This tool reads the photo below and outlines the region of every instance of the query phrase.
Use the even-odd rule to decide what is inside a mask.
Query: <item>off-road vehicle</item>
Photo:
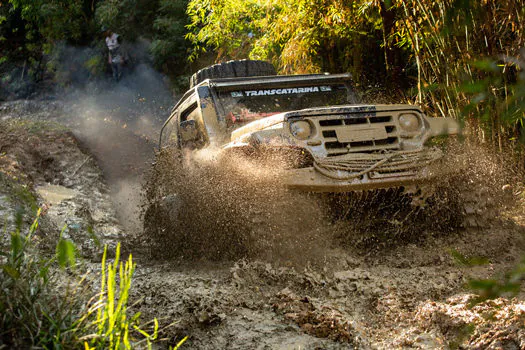
[[[198,71],[190,81],[191,87],[178,102],[161,130],[160,149],[149,179],[146,194],[148,204],[144,217],[144,231],[153,255],[174,254],[205,256],[212,258],[239,257],[271,251],[274,244],[295,246],[296,239],[306,240],[309,233],[317,240],[316,230],[310,231],[318,222],[318,214],[324,215],[323,207],[329,207],[328,217],[337,219],[360,213],[351,204],[354,200],[371,205],[378,210],[366,210],[364,218],[378,211],[386,220],[395,221],[404,214],[395,207],[409,199],[408,213],[413,202],[421,196],[396,196],[411,185],[430,179],[443,154],[439,148],[430,146],[428,142],[433,136],[458,133],[458,125],[454,120],[446,118],[429,118],[415,105],[371,105],[358,103],[350,74],[277,75],[273,66],[267,62],[245,60],[222,63]],[[395,212],[382,211],[385,204]],[[388,205],[387,197],[391,197],[394,205]],[[299,193],[291,194],[286,188]]]
[[[239,151],[255,158],[268,153],[290,154],[293,161],[289,162],[281,181],[285,186],[310,192],[343,192],[404,186],[427,180],[431,175],[429,166],[443,157],[440,149],[427,146],[428,141],[434,136],[458,133],[458,124],[452,118],[431,118],[424,115],[419,107],[405,104],[375,105],[358,103],[350,74],[276,75],[274,67],[266,61],[231,61],[206,68],[194,74],[191,80],[191,87],[177,103],[162,129],[160,139],[160,148],[184,149],[193,151],[211,147],[227,152]]]

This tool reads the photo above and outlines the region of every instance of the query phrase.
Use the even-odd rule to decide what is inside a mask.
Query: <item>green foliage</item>
[[[30,209],[34,214],[38,209],[37,201],[35,197],[28,188],[27,186],[21,185],[15,185],[13,189],[12,195],[14,199],[20,202],[24,208]]]
[[[91,297],[90,288],[87,278],[74,272],[78,270],[75,245],[70,241],[60,238],[57,244],[55,255],[45,258],[35,244],[40,210],[36,218],[26,234],[22,233],[22,216],[18,215],[16,230],[10,234],[10,244],[8,249],[0,251],[0,330],[0,343],[7,347],[22,348],[36,347],[43,348],[128,349],[146,344],[149,348],[158,335],[158,323],[155,318],[151,333],[146,332],[139,322],[140,314],[128,315],[128,297],[135,265],[130,254],[126,262],[120,262],[120,245],[117,246],[114,262],[107,261],[107,246],[104,250],[100,292],[96,298]]]
[[[34,346],[50,347],[54,343],[58,346],[70,342],[72,335],[64,332],[63,325],[68,323],[73,324],[75,319],[69,310],[79,307],[73,296],[74,291],[67,286],[62,299],[57,297],[50,288],[51,282],[55,280],[56,274],[50,270],[55,258],[41,258],[37,256],[33,243],[38,225],[39,211],[36,219],[25,235],[21,233],[22,220],[17,220],[16,230],[10,234],[11,240],[9,250],[1,252],[0,305],[0,327],[3,331],[1,335],[2,343],[16,347],[21,347],[29,340]]]
[[[468,282],[468,287],[475,291],[480,295],[474,300],[475,303],[508,295],[515,296],[520,292],[522,282],[525,280],[525,259],[524,257],[517,266],[510,271],[506,273],[502,279],[475,279]]]
[[[450,254],[456,264],[464,266],[470,266],[485,265],[489,263],[489,261],[486,257],[476,256],[466,256],[454,249],[450,250]]]
[[[188,21],[185,11],[187,4],[186,0],[173,1],[171,0],[160,0],[157,15],[153,23],[153,28],[155,32],[154,39],[151,46],[151,52],[154,58],[155,65],[170,76],[175,83],[178,77],[183,76],[184,83],[187,83],[187,78],[191,73],[188,66],[187,58],[189,54],[189,43],[185,40],[186,28]]]
[[[498,105],[506,105],[506,96],[500,91],[498,72],[508,72],[510,65],[502,61],[503,65],[498,67],[493,60],[502,57],[518,57],[519,49],[514,40],[523,35],[525,2],[521,0],[514,0],[506,2],[487,1],[450,0],[439,2],[416,0],[405,0],[398,3],[405,15],[396,21],[396,31],[403,39],[404,47],[411,52],[417,66],[417,84],[418,91],[417,102],[432,106],[432,110],[437,114],[459,118],[463,115],[465,118],[478,117],[493,124],[490,129],[497,132],[488,135],[494,140],[500,128]],[[469,110],[464,114],[465,106],[474,107]],[[434,85],[436,89],[425,89]],[[485,92],[489,93],[485,96],[481,96]]]
[[[84,62],[84,66],[92,76],[101,76],[105,69],[105,59],[102,58],[102,55],[94,55],[90,57]]]
[[[84,4],[84,0],[60,1],[32,0],[9,0],[15,9],[20,8],[22,17],[33,30],[38,31],[47,41],[65,40],[67,39],[76,40],[80,39],[85,20],[83,8]],[[31,39],[33,32],[32,30],[26,35],[27,39]]]
[[[107,255],[107,247],[105,247],[102,262],[102,266],[101,287],[98,301],[94,303],[88,311],[87,315],[91,316],[96,314],[96,319],[92,322],[92,326],[96,327],[96,333],[89,336],[93,339],[89,342],[85,341],[85,349],[95,349],[99,348],[118,349],[124,348],[129,350],[132,346],[129,330],[134,329],[144,337],[142,341],[147,342],[149,348],[152,341],[156,339],[158,334],[158,323],[155,318],[153,332],[149,334],[137,326],[139,313],[129,319],[127,314],[128,300],[132,277],[135,269],[135,265],[130,254],[125,263],[119,262],[120,256],[120,245],[117,245],[116,254],[113,264],[106,261]],[[134,343],[135,346],[140,343]]]
[[[365,34],[364,28],[369,28],[370,24],[366,18],[362,21],[355,21],[358,13],[358,5],[355,1],[349,6],[340,1],[284,1],[228,0],[211,1],[205,0],[191,0],[188,5],[188,12],[191,22],[189,26],[190,32],[186,37],[195,45],[191,58],[194,59],[208,48],[217,49],[218,59],[241,58],[249,57],[255,59],[271,60],[284,72],[318,72],[343,58],[337,54],[345,45],[353,48],[351,40]]]
[[[102,26],[111,29],[123,36],[129,41],[134,41],[140,36],[150,38],[154,35],[153,24],[158,15],[161,0],[106,0],[98,2],[95,13],[95,17],[100,29]],[[185,3],[178,1],[172,1],[175,3]]]
[[[97,26],[94,20],[94,6],[97,1],[81,0],[62,1],[46,0],[10,0],[3,3],[0,7],[0,17],[5,18],[0,24],[0,71],[3,77],[3,83],[0,87],[0,98],[13,97],[27,97],[34,89],[34,84],[45,78],[47,68],[46,64],[47,56],[53,54],[58,44],[63,43],[70,45],[84,45],[91,42],[97,35]]]
[[[56,248],[56,252],[57,260],[59,264],[62,268],[68,267],[74,267],[76,262],[76,248],[73,242],[62,238],[62,233]]]
[[[47,61],[46,68],[48,72],[53,73],[55,83],[61,86],[66,87],[70,85],[80,86],[91,80],[103,75],[106,68],[106,52],[102,49],[92,48],[86,47],[82,48],[69,46],[64,42],[56,42],[51,52],[47,57]]]
[[[482,140],[489,140],[501,151],[510,146],[519,152],[523,149],[525,138],[523,131],[525,116],[525,61],[516,57],[501,56],[498,60],[488,58],[471,62],[472,71],[478,79],[467,78],[460,84],[458,89],[467,101],[461,109],[461,116],[476,123],[478,134]]]
[[[22,220],[24,212],[29,212],[32,214],[36,213],[38,209],[38,204],[36,199],[32,192],[29,189],[28,185],[22,183],[21,179],[18,179],[12,175],[10,175],[0,172],[0,187],[4,188],[10,206],[14,208],[18,208],[16,220]],[[0,157],[2,157],[3,153],[0,153]]]

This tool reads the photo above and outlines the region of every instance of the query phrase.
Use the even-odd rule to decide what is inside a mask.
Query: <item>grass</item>
[[[17,180],[12,178],[4,173],[0,171],[0,185],[3,189],[0,194],[5,194],[8,200],[12,207],[17,207],[24,208],[33,212],[37,212],[38,208],[38,204],[36,198],[31,191],[28,186]]]
[[[130,315],[129,306],[129,296],[135,265],[131,255],[124,261],[120,261],[120,244],[116,249],[115,258],[112,262],[107,259],[107,247],[105,247],[101,265],[100,291],[94,295],[91,280],[92,276],[87,273],[82,274],[82,265],[76,260],[76,248],[73,243],[62,238],[57,242],[55,254],[46,257],[38,248],[35,240],[40,212],[39,210],[36,218],[26,233],[22,233],[22,220],[20,214],[17,222],[16,229],[10,233],[10,246],[0,251],[0,348],[24,348],[63,349],[75,348],[92,349],[117,349],[150,348],[158,336],[159,326],[156,319],[143,325],[140,324],[140,313]],[[187,338],[183,338],[175,348],[179,348]]]

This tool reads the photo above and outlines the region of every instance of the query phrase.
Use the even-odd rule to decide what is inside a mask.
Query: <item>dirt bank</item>
[[[426,348],[520,349],[525,347],[525,304],[523,291],[514,299],[502,298],[471,307],[473,297],[464,284],[471,278],[498,277],[515,265],[524,253],[523,213],[517,210],[486,218],[488,223],[481,227],[455,228],[444,234],[437,232],[421,232],[421,239],[380,246],[342,245],[337,240],[318,246],[315,259],[293,259],[304,254],[300,248],[287,245],[288,251],[281,251],[278,261],[269,256],[217,262],[177,257],[168,261],[153,261],[144,246],[130,247],[138,263],[132,293],[136,310],[144,314],[143,319],[159,317],[162,325],[175,324],[163,330],[163,346],[172,345],[188,334],[187,348],[277,349]],[[163,108],[153,103],[140,112],[120,114],[114,105],[95,104],[96,100],[17,101],[0,105],[0,172],[7,185],[0,188],[2,216],[12,218],[16,202],[11,191],[18,185],[37,196],[37,204],[45,207],[51,231],[66,225],[66,233],[81,247],[83,256],[97,260],[100,250],[96,241],[113,244],[117,241],[131,241],[141,236],[138,204],[140,197],[138,188],[126,185],[121,192],[117,185],[129,180],[136,186],[152,158],[155,133]],[[315,234],[330,240],[334,232],[345,228],[345,222],[319,221]],[[127,100],[122,100],[121,111],[127,107]],[[279,231],[266,236],[279,238]]]
[[[74,241],[84,257],[91,258],[98,258],[101,245],[108,244],[112,246],[123,238],[123,230],[118,222],[108,189],[103,179],[102,173],[92,155],[82,150],[73,134],[62,125],[53,122],[35,121],[4,116],[0,122],[0,173],[4,185],[0,190],[3,199],[4,215],[10,227],[14,224],[16,209],[22,209],[28,212],[39,206],[43,209],[40,232],[43,239],[51,245],[58,237],[59,232],[63,229],[63,236]],[[29,212],[25,217],[31,219]]]

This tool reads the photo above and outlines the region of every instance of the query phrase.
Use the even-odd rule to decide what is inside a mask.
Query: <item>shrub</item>
[[[154,319],[151,333],[146,332],[139,322],[139,314],[129,316],[128,297],[135,265],[130,254],[125,262],[120,262],[120,244],[116,250],[115,258],[112,263],[107,260],[107,246],[104,250],[101,268],[100,292],[92,298],[90,275],[81,273],[82,265],[77,263],[74,244],[70,241],[60,238],[56,246],[56,253],[50,257],[45,257],[37,248],[36,235],[40,210],[36,218],[26,234],[21,233],[22,220],[18,218],[16,230],[10,233],[10,246],[0,252],[0,346],[7,346],[17,348],[40,347],[45,348],[126,349],[145,346],[149,347],[158,336],[158,321]]]

